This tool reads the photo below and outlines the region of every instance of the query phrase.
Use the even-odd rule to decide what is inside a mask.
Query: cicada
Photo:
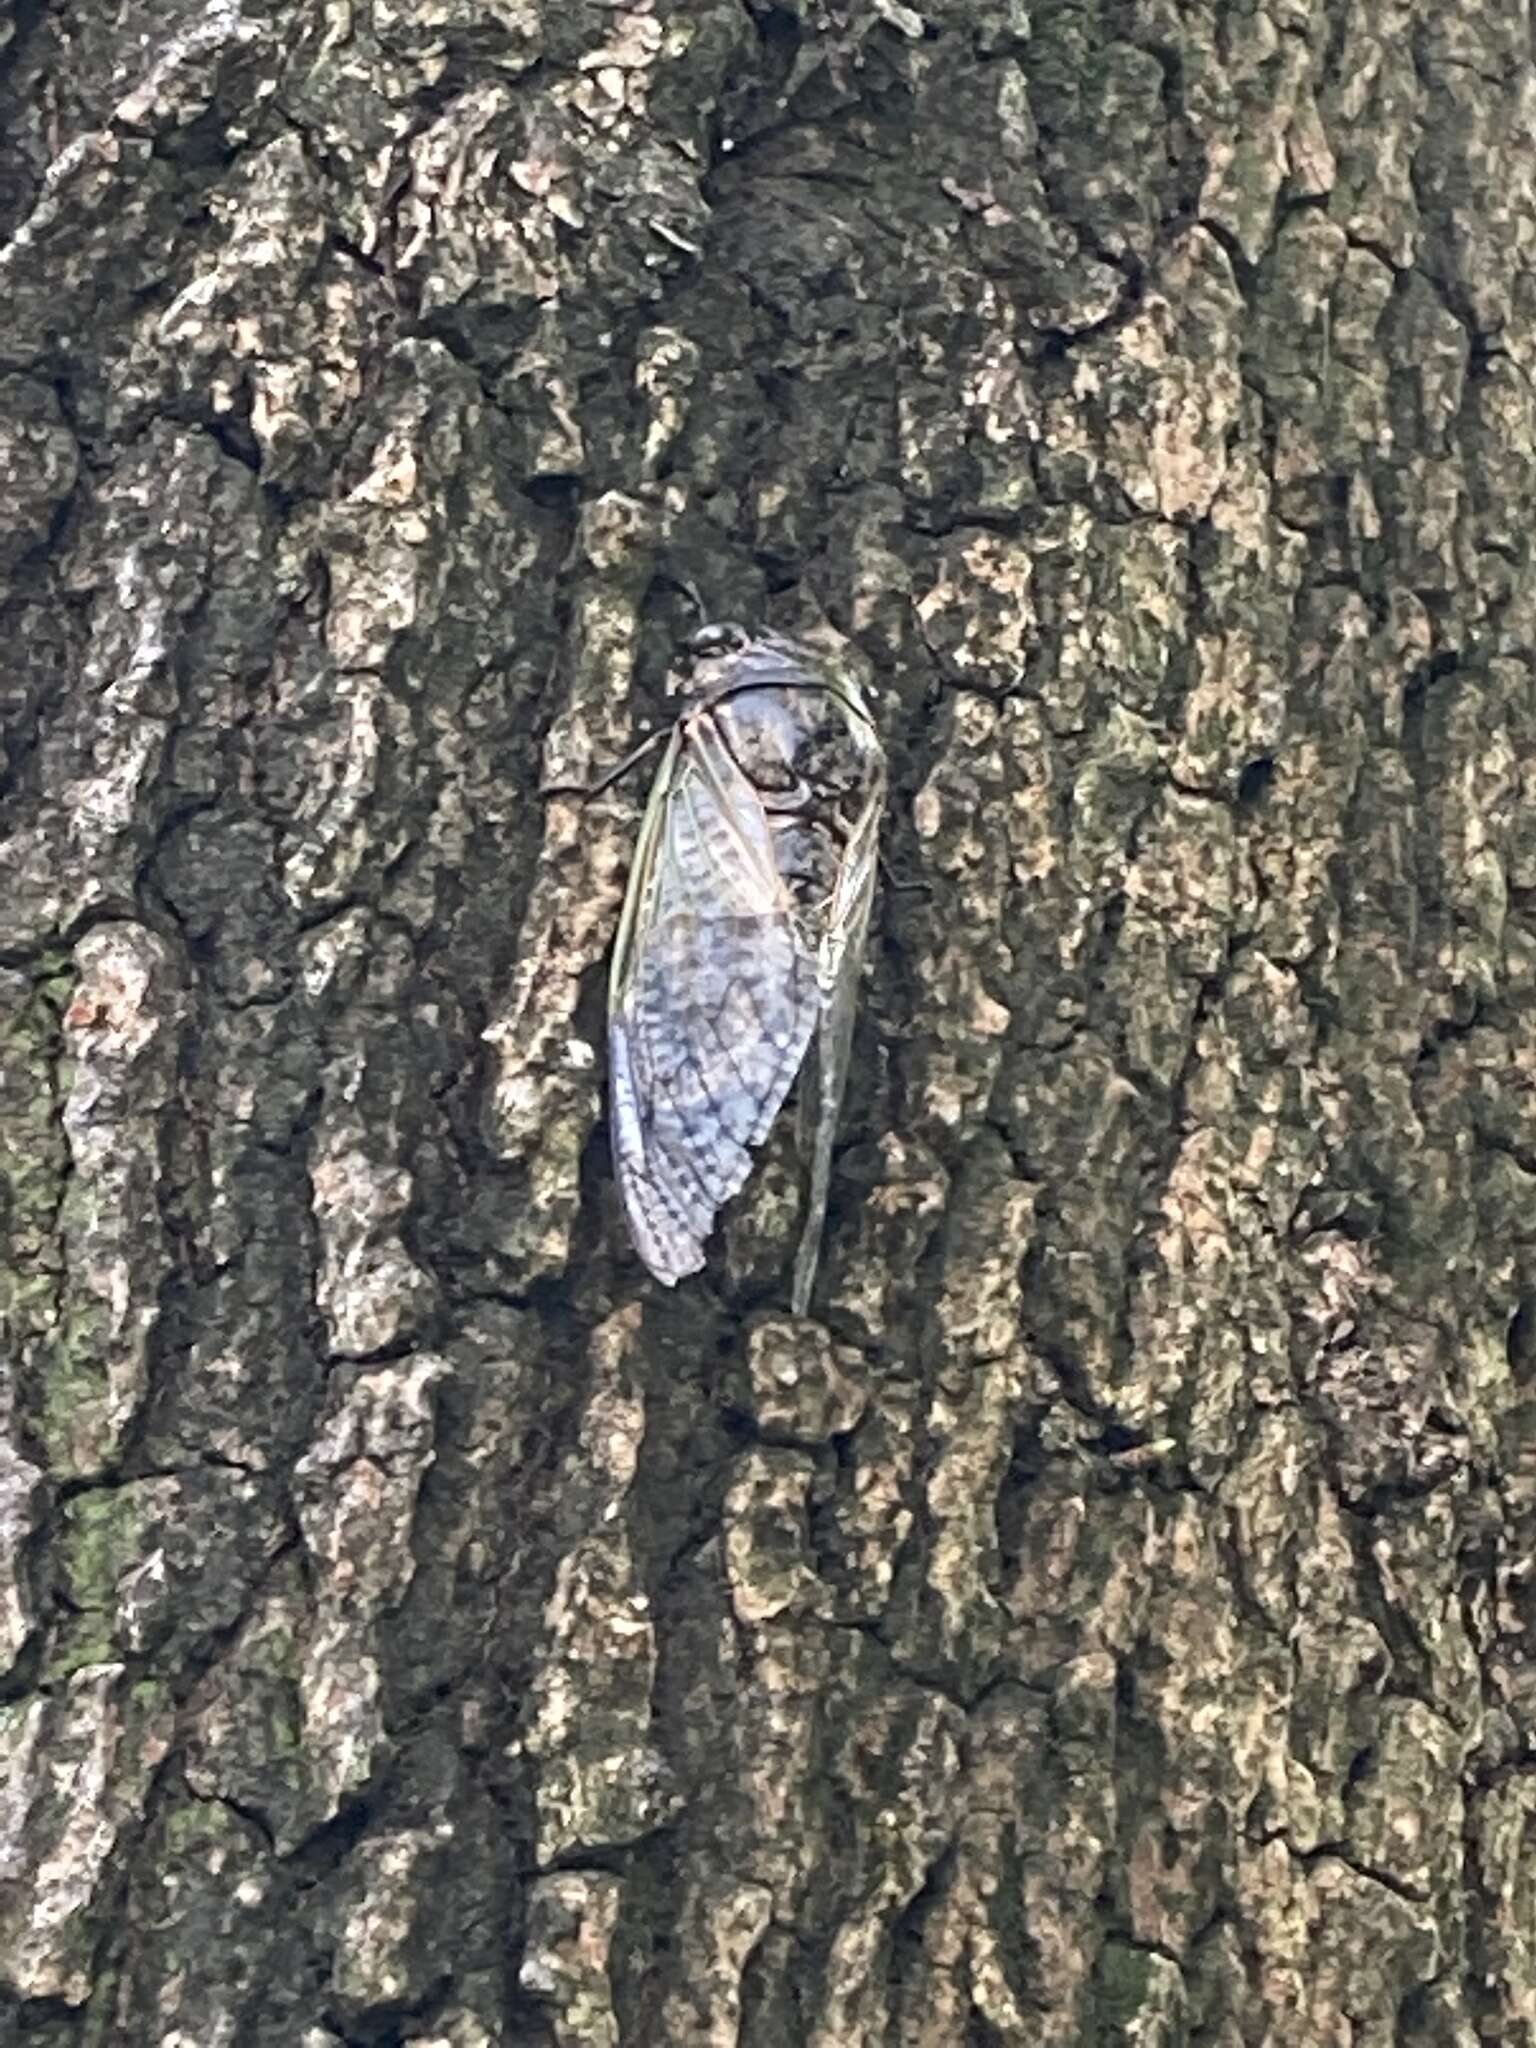
[[[698,630],[685,646],[690,691],[680,717],[598,786],[604,786],[653,745],[665,745],[641,827],[613,954],[609,991],[610,1131],[618,1181],[632,1241],[648,1269],[668,1287],[700,1268],[716,1214],[741,1187],[810,1052],[815,1056],[801,1093],[801,1125],[809,1158],[808,1204],[794,1271],[791,1302],[799,1314],[810,1304],[826,1208],[836,1125],[847,1076],[858,983],[874,889],[886,778],[884,754],[868,704],[854,679],[830,674],[815,651],[788,638],[717,623]]]

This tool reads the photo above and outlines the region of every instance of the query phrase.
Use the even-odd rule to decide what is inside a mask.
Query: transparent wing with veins
[[[794,1081],[823,1010],[823,962],[800,928],[775,861],[772,828],[758,791],[734,761],[709,710],[687,715],[674,730],[646,811],[613,964],[609,1027],[613,1143],[618,1180],[634,1243],[649,1269],[668,1286],[704,1265],[704,1246],[719,1208],[739,1190]]]
[[[810,1159],[810,1186],[806,1216],[794,1271],[792,1305],[797,1315],[807,1312],[815,1280],[830,1186],[832,1155],[848,1075],[859,984],[878,865],[878,838],[885,789],[883,757],[870,727],[868,757],[874,772],[866,799],[848,841],[829,908],[818,959],[821,1011],[813,1076],[807,1075],[800,1102],[801,1149]]]

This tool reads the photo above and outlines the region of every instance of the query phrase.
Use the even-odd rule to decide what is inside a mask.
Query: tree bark
[[[914,2048],[1377,2048],[1536,2044],[1536,811],[1533,47],[1521,0],[1041,0],[115,0],[0,3],[0,775],[0,1269],[0,2038],[36,2046]],[[656,719],[692,583],[710,614],[814,633],[868,680],[894,764],[887,857],[925,888],[881,894],[814,1321],[785,1313],[800,1186],[787,1119],[697,1280],[664,1294],[624,1241],[602,1126],[602,981],[642,791],[545,805],[540,778],[595,776]]]

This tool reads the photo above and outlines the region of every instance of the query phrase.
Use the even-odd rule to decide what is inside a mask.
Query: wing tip
[[[701,1270],[705,1264],[704,1238],[681,1231],[663,1232],[657,1228],[651,1217],[641,1212],[630,1198],[633,1191],[626,1185],[624,1189],[626,1218],[635,1250],[652,1277],[670,1289],[683,1279]]]
[[[701,1254],[687,1262],[676,1259],[666,1260],[658,1254],[649,1253],[637,1247],[642,1262],[653,1278],[669,1289],[676,1287],[682,1279],[689,1277],[703,1268],[705,1261]]]

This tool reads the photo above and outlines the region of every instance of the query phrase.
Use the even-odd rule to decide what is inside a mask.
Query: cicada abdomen
[[[613,959],[609,1012],[611,1128],[617,1174],[633,1242],[649,1269],[668,1286],[702,1266],[706,1241],[720,1207],[740,1189],[814,1042],[816,1049],[809,1201],[791,1296],[797,1313],[807,1308],[814,1279],[875,873],[885,782],[884,756],[869,710],[855,682],[829,676],[810,649],[776,635],[710,625],[689,641],[694,688],[670,735],[643,820]]]

